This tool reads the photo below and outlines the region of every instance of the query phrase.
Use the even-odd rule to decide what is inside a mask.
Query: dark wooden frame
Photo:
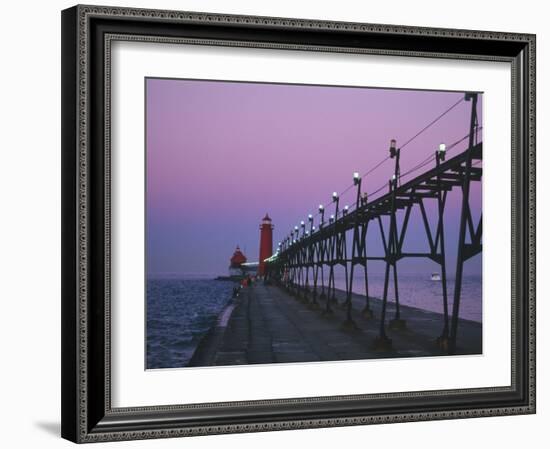
[[[76,442],[86,442],[256,431],[535,413],[535,35],[289,19],[89,6],[76,6],[62,12],[62,436]],[[512,275],[512,386],[505,387],[397,393],[224,403],[164,406],[118,409],[110,405],[110,189],[110,122],[109,109],[110,43],[117,39],[252,47],[286,49],[445,58],[507,61],[512,67]]]

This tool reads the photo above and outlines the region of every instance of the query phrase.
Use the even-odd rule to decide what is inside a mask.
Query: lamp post
[[[308,246],[304,243],[303,243],[300,250],[300,286],[302,293],[303,298],[307,303],[308,287],[309,267],[307,264]],[[301,240],[305,240],[308,233],[305,228],[306,226],[303,220],[299,223],[302,230]],[[305,261],[305,271],[306,269],[305,277],[303,271],[304,263]],[[307,260],[302,260],[305,258]]]
[[[385,256],[386,261],[385,268],[384,283],[382,301],[382,306],[380,322],[379,334],[374,343],[376,349],[379,350],[386,351],[392,348],[392,340],[388,338],[385,329],[385,322],[390,271],[393,261],[391,253],[391,247],[393,243],[394,206],[394,187],[396,178],[395,173],[389,181],[389,190],[391,197],[390,231]],[[390,158],[391,156],[391,146],[390,148]]]
[[[329,263],[329,272],[328,295],[325,311],[323,313],[326,315],[332,315],[333,313],[331,306],[331,302],[336,303],[335,288],[335,279],[334,272],[335,258],[336,240],[337,232],[336,232],[339,209],[339,196],[337,192],[333,192],[332,197],[332,201],[335,205],[335,214],[330,216],[329,224],[333,225],[333,231],[332,231],[329,255],[330,258]]]
[[[363,247],[364,257],[364,261],[363,265],[364,269],[365,291],[366,300],[364,309],[361,311],[363,317],[369,319],[375,317],[370,307],[369,287],[367,262],[367,253],[366,246]],[[367,206],[368,202],[368,195],[366,191],[362,193],[361,191],[362,185],[362,179],[357,172],[353,176],[354,180],[354,184],[357,188],[356,203],[356,209]],[[355,248],[359,247],[358,243],[361,238],[359,234],[359,219],[357,216],[355,227],[356,243]],[[367,219],[364,223],[363,236],[366,240],[367,227],[369,222]],[[353,271],[350,279],[350,285],[353,278]],[[351,269],[353,270],[353,264]],[[351,285],[350,287],[350,293],[351,291]]]
[[[439,170],[440,165],[442,161],[445,161],[446,153],[446,147],[445,143],[440,143],[435,155],[437,174],[436,180],[437,184],[438,220],[438,226],[439,244],[441,259],[440,265],[441,267],[441,278],[443,298],[444,325],[441,336],[437,338],[436,342],[441,349],[448,350],[449,346],[449,320],[448,299],[446,271],[445,237],[444,232],[444,223],[443,219],[444,209],[444,203],[443,194],[441,186],[441,176]]]
[[[393,174],[391,182],[391,191],[392,195],[391,202],[391,209],[390,232],[388,249],[390,253],[390,259],[393,266],[395,302],[395,315],[394,319],[390,321],[389,326],[393,329],[404,329],[406,326],[406,321],[400,318],[400,306],[398,284],[397,264],[400,254],[400,250],[398,240],[399,240],[398,236],[396,212],[396,193],[398,186],[399,178],[399,174]]]
[[[337,231],[337,223],[339,212],[339,196],[337,192],[333,192],[332,196],[332,200],[335,205],[335,214],[336,215],[332,216],[334,222],[333,237],[333,241],[331,255],[332,259],[331,264],[331,268],[330,272],[332,280],[332,294],[330,295],[330,299],[333,303],[337,303],[335,292],[336,291],[335,284],[335,278],[334,267],[336,255],[335,253],[337,249],[336,247]]]
[[[332,196],[332,200],[335,204],[335,220],[339,219],[338,218],[339,206],[339,196],[337,192],[333,192]]]
[[[320,253],[320,258],[321,280],[321,289],[320,298],[326,298],[325,292],[324,279],[324,268],[325,256],[325,252],[323,249]],[[319,204],[318,210],[321,215],[319,226],[319,231],[321,231],[324,225],[324,219],[325,209],[323,204]],[[325,244],[321,241],[320,246]]]
[[[293,293],[295,288],[296,280],[296,268],[295,264],[296,250],[295,246],[296,242],[297,230],[295,227],[290,234],[290,244],[292,248],[291,254],[291,258],[290,262],[291,266],[290,273],[291,271],[289,286],[290,292]]]
[[[297,270],[296,292],[296,296],[299,300],[301,292],[303,280],[303,276],[302,257],[303,247],[300,243],[303,237],[300,234],[301,223],[295,226],[296,234],[296,242],[298,245],[296,249],[296,259],[297,265],[296,272]]]
[[[395,159],[395,165],[394,174],[396,181],[396,182],[400,182],[400,148],[396,148],[396,140],[391,138],[389,151],[390,157],[391,159]]]
[[[446,151],[446,144],[444,143],[440,143],[439,146],[438,150],[436,153],[436,160],[439,164],[440,161],[445,161]]]

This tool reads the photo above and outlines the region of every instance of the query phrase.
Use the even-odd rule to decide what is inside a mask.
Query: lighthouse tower
[[[260,227],[260,245],[259,262],[258,273],[261,277],[265,275],[265,264],[264,260],[272,256],[273,247],[273,243],[272,232],[273,228],[272,221],[267,212],[265,216],[262,220]]]

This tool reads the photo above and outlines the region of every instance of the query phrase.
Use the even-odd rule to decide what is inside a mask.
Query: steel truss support
[[[369,202],[361,194],[361,180],[358,175],[354,175],[354,182],[357,188],[355,208],[351,213],[340,212],[338,195],[334,196],[335,216],[327,224],[324,220],[324,208],[320,205],[321,220],[315,233],[311,219],[309,234],[303,228],[301,237],[297,228],[282,242],[280,254],[269,264],[269,275],[298,296],[303,296],[312,308],[319,308],[318,299],[325,299],[324,314],[333,314],[332,306],[336,299],[335,268],[339,265],[344,267],[345,281],[345,328],[355,328],[353,309],[353,288],[358,268],[363,271],[365,286],[365,301],[363,316],[373,318],[369,294],[368,261],[381,261],[385,263],[384,282],[378,335],[374,346],[381,350],[391,350],[391,341],[386,332],[386,324],[392,329],[397,330],[406,327],[400,302],[397,263],[404,258],[427,258],[439,265],[441,273],[442,301],[442,327],[440,335],[433,337],[441,349],[452,354],[456,351],[464,262],[482,251],[482,220],[474,222],[469,200],[471,183],[481,181],[483,168],[473,166],[472,159],[482,160],[482,144],[477,142],[477,94],[467,94],[467,100],[471,102],[471,114],[468,150],[445,161],[445,147],[435,152],[435,166],[402,185],[400,178],[399,157],[400,149],[393,147],[396,163],[394,175],[389,182],[389,192]],[[452,189],[458,189],[462,194],[455,281],[452,306],[450,308],[448,294],[447,239],[444,220],[448,194]],[[415,208],[419,212],[428,247],[424,252],[403,252],[411,215]],[[371,222],[371,233],[378,228],[383,255],[372,254],[366,239]],[[388,295],[391,281],[395,295],[395,313],[391,320],[386,323]],[[434,226],[430,225],[426,205],[428,200],[433,200],[437,206],[437,221]],[[347,245],[348,231],[351,242],[349,259]]]
[[[469,201],[473,155],[472,150],[477,134],[478,123],[477,116],[477,93],[467,93],[465,99],[471,102],[471,113],[469,143],[464,164],[462,187],[462,200],[459,232],[453,304],[449,342],[448,343],[448,350],[450,354],[454,354],[457,348],[456,346],[463,274],[464,264],[466,260],[481,252],[481,232],[482,227],[481,216],[477,229],[474,229]],[[470,244],[466,241],[467,227],[470,235]]]

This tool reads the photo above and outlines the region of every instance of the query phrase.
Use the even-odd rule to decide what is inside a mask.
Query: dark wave
[[[214,280],[151,279],[147,283],[147,319],[146,334],[147,346],[146,363],[147,369],[183,367],[187,365],[197,345],[215,322],[219,314],[231,299],[233,283]]]

